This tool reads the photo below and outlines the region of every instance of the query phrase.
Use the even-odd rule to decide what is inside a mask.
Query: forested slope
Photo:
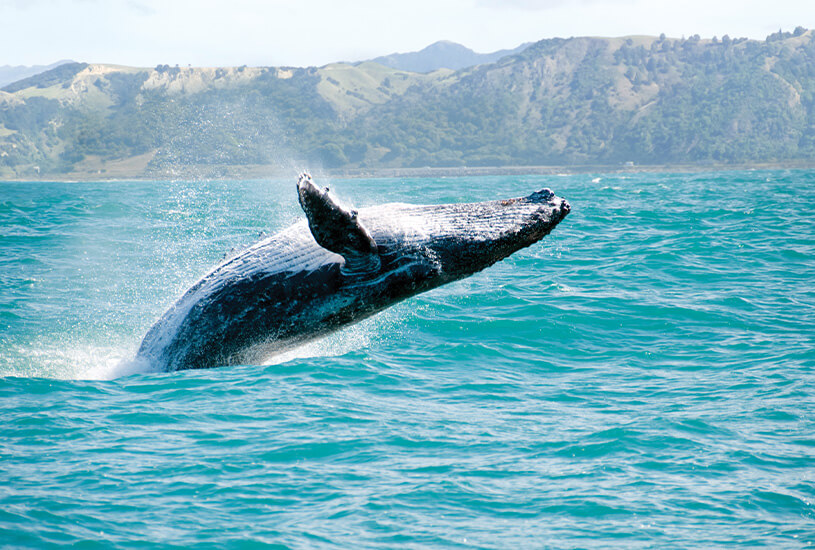
[[[326,168],[359,168],[592,164],[747,163],[815,160],[815,33],[799,28],[793,33],[776,33],[765,40],[646,37],[546,39],[498,62],[457,71],[443,70],[422,74],[391,69],[375,63],[329,65],[321,68],[242,67],[222,68],[186,68],[159,66],[152,69],[73,63],[7,86],[0,91],[0,177],[26,177],[33,174],[108,174],[138,176],[193,173],[228,174],[241,166],[320,166]]]

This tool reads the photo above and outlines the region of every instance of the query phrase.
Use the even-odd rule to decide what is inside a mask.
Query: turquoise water
[[[172,373],[145,373],[129,362],[146,330],[178,296],[231,248],[288,225],[300,215],[292,181],[174,182],[0,183],[0,546],[43,547],[80,543],[79,547],[466,548],[621,548],[806,547],[815,545],[815,171],[755,171],[747,172],[331,181],[332,188],[358,206],[394,201],[433,203],[504,198],[550,187],[573,204],[570,216],[544,241],[473,277],[408,300],[365,322],[276,359],[275,364]]]

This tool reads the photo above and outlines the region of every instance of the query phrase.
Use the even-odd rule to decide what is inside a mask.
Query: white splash
[[[33,342],[25,346],[14,346],[9,350],[14,359],[7,369],[5,365],[0,366],[0,376],[18,376],[48,378],[62,380],[110,380],[129,375],[157,372],[156,368],[144,360],[136,360],[134,350],[124,346],[103,346],[90,343]]]

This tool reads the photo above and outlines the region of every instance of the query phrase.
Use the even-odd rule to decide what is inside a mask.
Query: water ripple
[[[0,538],[8,546],[200,547],[265,546],[281,548],[742,547],[800,548],[815,545],[813,462],[815,458],[815,229],[815,171],[757,171],[702,174],[651,174],[337,181],[331,185],[351,202],[483,200],[548,187],[571,200],[573,213],[551,236],[475,277],[423,294],[357,326],[278,358],[272,364],[176,373],[152,373],[129,361],[144,331],[173,300],[228,249],[290,223],[298,213],[290,182],[3,183],[0,202],[0,401],[4,425],[0,446]]]

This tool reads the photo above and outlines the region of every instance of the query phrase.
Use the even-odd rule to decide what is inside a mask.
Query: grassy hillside
[[[73,63],[5,87],[0,92],[0,177],[58,174],[120,176],[239,174],[250,166],[353,168],[433,167],[574,164],[754,163],[815,160],[815,33],[799,28],[793,33],[776,33],[765,40],[646,37],[551,39],[532,44],[520,54],[461,71],[442,70],[424,74],[395,70],[375,63],[329,65],[321,68],[250,67],[224,68],[185,68],[162,66],[149,69]]]

